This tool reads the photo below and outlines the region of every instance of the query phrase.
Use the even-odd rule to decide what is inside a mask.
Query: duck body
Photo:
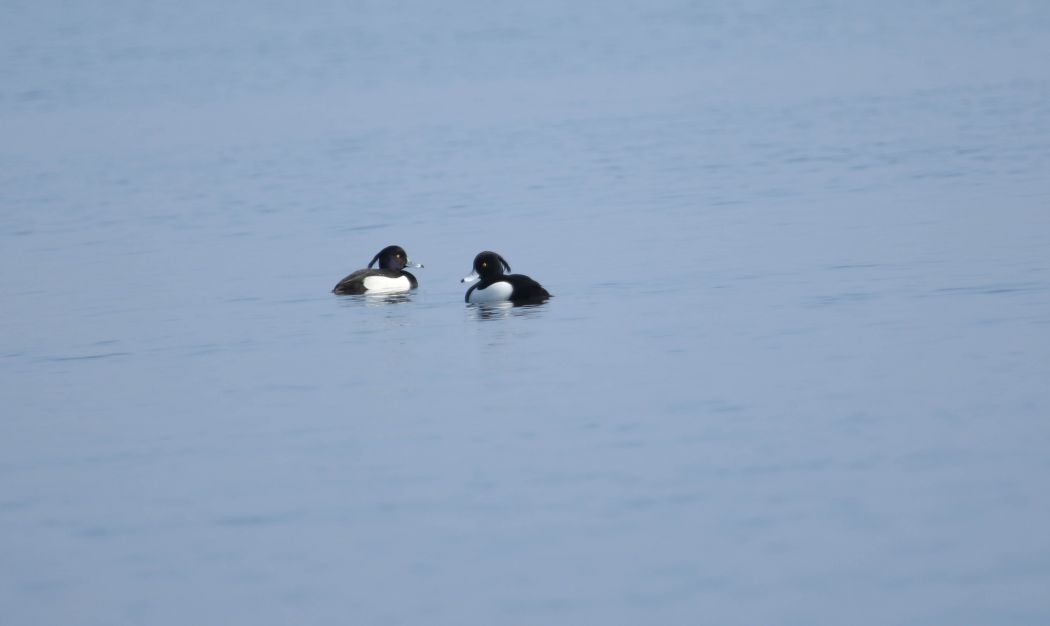
[[[471,286],[464,295],[465,302],[478,304],[504,302],[510,302],[514,304],[539,304],[550,298],[550,294],[540,283],[528,276],[520,274],[507,274],[510,270],[510,266],[502,256],[494,252],[484,251],[476,256],[474,262],[474,272],[460,282],[470,282],[480,278],[478,284]]]
[[[400,270],[374,269],[362,269],[352,273],[340,281],[333,289],[333,293],[341,295],[351,295],[369,293],[393,293],[407,291],[418,287],[418,281],[414,275],[406,271]]]
[[[418,281],[414,275],[404,270],[405,267],[424,267],[410,261],[404,249],[399,246],[388,246],[378,253],[368,265],[366,269],[357,270],[339,281],[332,291],[339,295],[353,295],[369,293],[396,293],[418,288]],[[378,269],[371,268],[378,262]]]

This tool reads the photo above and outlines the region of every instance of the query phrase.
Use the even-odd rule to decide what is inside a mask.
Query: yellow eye
[[[487,267],[487,263],[485,262],[483,262],[482,265],[482,267]]]
[[[396,256],[396,258],[400,259],[401,257],[401,255],[399,254],[394,255]]]

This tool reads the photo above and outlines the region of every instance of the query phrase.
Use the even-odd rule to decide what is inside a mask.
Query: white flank
[[[513,291],[512,285],[507,282],[501,281],[493,283],[484,289],[474,289],[470,296],[470,303],[482,303],[506,301],[510,298]]]
[[[368,292],[383,293],[390,293],[410,290],[411,286],[409,279],[405,276],[401,276],[396,278],[390,278],[382,276],[366,276],[363,282],[365,288]]]

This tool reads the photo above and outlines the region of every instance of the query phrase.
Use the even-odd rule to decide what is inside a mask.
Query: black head
[[[511,270],[509,263],[500,255],[494,252],[488,251],[483,251],[476,256],[473,263],[473,270],[481,279],[496,278],[503,275]]]
[[[418,267],[422,265],[414,264],[410,261],[406,252],[402,247],[395,245],[391,245],[380,251],[371,261],[368,265],[370,269],[378,260],[378,266],[380,269],[401,270],[407,266]]]

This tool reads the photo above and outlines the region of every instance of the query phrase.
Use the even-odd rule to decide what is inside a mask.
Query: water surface
[[[0,613],[5,624],[357,623],[362,624],[1044,624],[1050,615],[1050,421],[1050,75],[1050,6],[1040,3],[754,3],[401,3],[182,3],[168,8],[126,3],[9,2],[0,36],[0,394],[5,408],[0,446]],[[541,307],[484,310],[464,305],[460,279],[482,249],[494,249],[556,296]],[[419,289],[402,298],[335,297],[330,287],[393,242],[423,264]]]

